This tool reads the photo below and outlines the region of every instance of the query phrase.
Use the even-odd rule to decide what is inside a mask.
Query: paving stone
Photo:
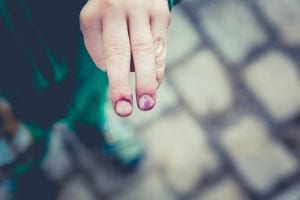
[[[295,115],[300,111],[300,86],[299,71],[294,63],[290,59],[279,52],[275,51],[270,52],[263,56],[258,60],[248,66],[244,73],[245,80],[251,90],[263,104],[266,108],[272,118],[276,120],[283,121],[289,119]]]
[[[84,200],[95,200],[95,198],[91,195],[93,194],[91,190],[86,184],[86,183],[82,177],[81,176],[77,176],[67,182],[62,190],[58,199],[59,200]]]
[[[175,7],[172,13],[173,18],[169,28],[168,35],[168,52],[167,63],[169,63],[171,68],[171,65],[173,65],[178,61],[188,55],[191,50],[200,45],[202,41],[200,36],[197,32],[194,25],[191,22],[183,12],[180,8]]]
[[[242,191],[240,187],[238,185],[232,178],[228,177],[224,178],[226,179],[223,179],[219,182],[210,187],[199,194],[200,195],[194,199],[197,200],[222,200],[226,199],[231,200],[248,200],[248,199]]]
[[[14,184],[10,183],[12,181],[10,180],[1,180],[0,183],[0,199],[3,200],[8,200],[13,199],[12,192],[11,194],[11,189],[8,187]]]
[[[223,112],[229,108],[232,104],[233,100],[233,96],[232,92],[231,83],[228,78],[223,66],[219,62],[214,54],[207,50],[196,52],[196,54],[191,58],[184,63],[184,67],[176,69],[172,73],[172,77],[176,86],[180,92],[186,103],[189,106],[198,114],[202,116],[211,113],[218,113]]]
[[[261,120],[253,116],[243,116],[233,124],[225,129],[221,138],[221,140],[228,154],[231,158],[238,171],[250,186],[257,191],[262,193],[266,192],[283,178],[295,172],[298,168],[298,164],[294,157],[290,154],[287,151],[279,142],[272,138],[268,131],[268,129]]]
[[[211,0],[200,9],[198,17],[212,41],[220,50],[225,57],[227,61],[232,64],[237,64],[243,61],[243,60],[252,49],[265,42],[267,38],[264,32],[255,20],[254,16],[244,2],[239,0]]]
[[[150,165],[150,167],[158,169],[164,172],[167,180],[175,190],[181,193],[188,192],[194,187],[195,183],[214,171],[218,168],[219,163],[213,152],[208,145],[205,131],[183,110],[180,110],[163,118],[143,132],[142,138],[148,149],[148,157],[146,165]]]
[[[152,173],[145,176],[139,183],[135,185],[131,185],[127,191],[112,199],[115,200],[156,200],[160,200],[158,199],[165,200],[170,200],[174,199],[174,198],[164,183],[164,182],[159,175],[155,173]]]
[[[58,181],[64,178],[69,172],[73,170],[73,164],[69,154],[66,150],[64,142],[65,142],[66,133],[62,132],[59,128],[54,128],[50,134],[48,151],[44,159],[42,167],[47,177],[52,179]],[[59,126],[58,122],[56,126]]]
[[[283,43],[288,46],[293,46],[300,45],[300,33],[299,35],[300,29],[300,2],[297,0],[266,0],[262,1],[260,0],[256,0],[256,1],[262,8],[267,17],[270,21],[277,29],[278,30]]]
[[[194,11],[191,12],[195,12],[194,8],[195,9],[196,9],[200,7],[203,2],[208,1],[206,0],[186,0],[184,1],[180,1],[180,4],[176,5],[179,6],[187,6]]]
[[[147,112],[141,111],[137,108],[136,103],[134,103],[134,110],[133,114],[129,117],[129,120],[136,126],[138,126],[146,123],[159,117],[165,111],[170,108],[174,107],[178,100],[178,98],[173,89],[166,81],[164,81],[157,92],[157,97],[156,106],[151,111]]]
[[[300,198],[300,183],[299,183],[296,185],[291,187],[284,192],[279,195],[275,198],[272,200],[299,200]]]
[[[280,133],[280,136],[289,146],[291,148],[300,156],[300,118],[299,120],[293,123],[289,124],[287,129],[286,129]]]

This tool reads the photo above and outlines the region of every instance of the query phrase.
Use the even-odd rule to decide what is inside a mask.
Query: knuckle
[[[168,19],[170,16],[171,15],[169,10],[168,7],[155,7],[153,10],[154,15],[156,15],[166,19]]]
[[[118,83],[116,84],[111,85],[110,90],[111,88],[111,92],[115,93],[113,94],[120,93],[126,93],[128,90],[128,86],[122,81],[118,81]]]
[[[123,97],[128,98],[126,97],[130,96],[130,91],[129,87],[124,81],[120,80],[118,81],[116,82],[118,83],[112,84],[110,86],[110,92],[112,96],[113,97],[117,99],[121,97],[121,98]]]
[[[91,28],[94,24],[96,20],[97,16],[96,14],[92,12],[87,9],[83,8],[80,13],[79,17],[80,25],[81,29],[87,29]]]
[[[119,5],[118,2],[119,1],[113,0],[108,0],[104,1],[104,6],[106,9],[113,8],[117,7]]]
[[[149,44],[148,44],[145,42],[136,42],[138,43],[134,43],[132,46],[132,54],[135,56],[146,54],[150,54],[153,53],[153,45]]]
[[[138,0],[131,0],[131,5],[136,9],[141,9],[141,8],[145,7],[145,2]]]
[[[125,52],[125,48],[120,45],[111,45],[106,51],[104,56],[107,61],[112,62],[120,61],[121,62],[122,60],[123,62],[126,57]]]

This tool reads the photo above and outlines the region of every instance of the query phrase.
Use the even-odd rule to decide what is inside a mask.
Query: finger
[[[164,76],[165,68],[166,64],[167,48],[167,31],[171,18],[169,12],[168,13],[167,8],[166,6],[165,10],[167,11],[154,13],[151,18],[151,29],[153,37],[154,43],[155,61],[155,65],[156,79],[159,85],[160,85]]]
[[[121,116],[129,116],[132,112],[132,95],[130,85],[130,46],[127,28],[127,24],[125,16],[109,13],[103,20],[103,42],[105,63],[110,85],[110,93],[113,105],[116,113]]]
[[[85,45],[91,57],[96,65],[96,66],[105,71],[105,65],[103,55],[103,51],[102,30],[102,25],[100,19],[101,17],[99,13],[99,9],[96,9],[96,6],[94,6],[88,2],[84,8],[82,10],[80,14],[80,24],[81,30],[83,34],[84,40]]]
[[[149,17],[145,13],[147,12],[134,12],[129,18],[129,24],[130,36],[131,48],[134,64],[136,76],[136,90],[138,106],[142,111],[151,110],[155,104],[157,83],[156,79],[154,66],[155,64],[154,49],[153,40],[150,27],[150,21]]]

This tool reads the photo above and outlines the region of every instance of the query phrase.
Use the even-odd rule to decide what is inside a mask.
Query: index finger
[[[103,19],[103,45],[104,57],[106,65],[106,68],[109,80],[110,90],[110,94],[113,105],[116,113],[121,116],[129,116],[132,112],[132,94],[130,84],[130,47],[126,19],[123,15],[111,13]]]

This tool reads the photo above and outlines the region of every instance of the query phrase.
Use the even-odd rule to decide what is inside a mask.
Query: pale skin
[[[120,116],[125,117],[130,115],[133,110],[132,86],[130,84],[130,71],[135,72],[136,82],[136,98],[139,109],[146,111],[150,110],[155,106],[156,98],[156,92],[163,78],[165,69],[166,55],[166,37],[167,29],[171,19],[167,0],[89,0],[83,8],[80,15],[80,26],[83,34],[86,47],[91,57],[95,63],[101,70],[106,71],[109,79],[109,85],[112,104],[116,113]]]

